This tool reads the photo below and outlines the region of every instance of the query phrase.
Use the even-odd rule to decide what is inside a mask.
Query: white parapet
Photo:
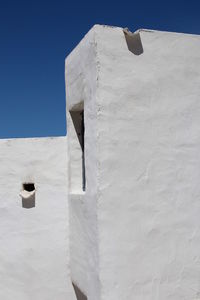
[[[200,96],[200,36],[145,30],[140,30],[132,34],[126,29],[96,25],[91,30],[66,60],[66,79],[69,155],[69,197],[71,213],[71,264],[72,280],[90,300],[181,300],[186,299],[195,300],[200,299],[200,216]]]

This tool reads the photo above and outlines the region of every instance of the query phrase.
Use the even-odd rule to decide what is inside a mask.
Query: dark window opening
[[[23,189],[29,192],[34,191],[35,190],[35,186],[34,183],[24,183],[23,185]]]
[[[85,161],[85,143],[84,138],[85,134],[84,115],[84,110],[80,110],[82,111],[70,111],[70,113],[74,126],[82,151],[82,188],[84,192],[86,188],[86,186]]]

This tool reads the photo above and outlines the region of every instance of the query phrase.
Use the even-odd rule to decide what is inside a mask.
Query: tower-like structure
[[[66,75],[69,171],[70,231],[70,264],[72,281],[89,300],[167,300],[200,299],[199,279],[200,275],[199,255],[200,251],[200,167],[200,83],[200,36],[146,30],[142,30],[132,33],[125,29],[98,25],[93,27],[81,42],[66,59]]]
[[[66,59],[67,133],[67,137],[0,140],[0,300],[174,300],[200,300],[200,217],[200,83],[200,36],[146,30],[142,30],[132,33],[127,29],[95,25]]]

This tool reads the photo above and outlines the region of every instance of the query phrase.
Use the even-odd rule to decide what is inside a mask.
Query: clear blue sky
[[[169,0],[151,1],[140,0],[124,1],[111,0],[91,1],[70,1],[22,0],[8,1],[0,0],[0,126],[0,138],[21,137],[54,136],[66,134],[65,111],[64,61],[65,58],[92,26],[96,23],[126,27],[133,31],[139,28],[145,28],[189,33],[200,34],[200,0],[191,0],[173,1]]]

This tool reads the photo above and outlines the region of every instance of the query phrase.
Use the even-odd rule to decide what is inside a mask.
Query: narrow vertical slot
[[[85,139],[84,141],[85,133],[84,114],[84,110],[75,111],[71,110],[70,113],[72,120],[76,133],[80,146],[82,152],[81,154],[82,160],[81,167],[82,165],[82,170],[80,170],[80,173],[82,177],[82,186],[81,188],[84,192],[86,189],[86,181],[85,162]]]
[[[85,165],[85,130],[84,115],[84,111],[82,111],[81,124],[82,122],[81,126],[82,136],[82,188],[84,192],[86,188],[86,182]]]

